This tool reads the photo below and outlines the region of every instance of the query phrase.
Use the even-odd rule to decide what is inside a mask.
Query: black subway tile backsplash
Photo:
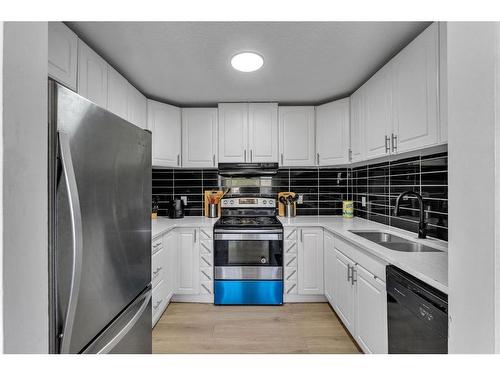
[[[298,169],[282,168],[272,179],[266,191],[276,193],[283,191],[292,191],[303,195],[303,203],[297,205],[297,215],[342,215],[342,200],[349,199],[354,201],[354,216],[417,232],[419,215],[417,200],[410,197],[401,207],[401,216],[394,217],[394,207],[397,196],[404,191],[411,190],[421,193],[423,197],[429,236],[446,240],[448,236],[448,166],[447,152],[363,165],[352,168],[304,168]],[[174,197],[187,196],[188,202],[185,214],[195,216],[203,215],[204,190],[220,189],[223,182],[219,177],[216,170],[153,169],[153,195],[159,198],[159,216],[167,215],[166,205]],[[364,196],[366,202],[365,206],[361,203]]]

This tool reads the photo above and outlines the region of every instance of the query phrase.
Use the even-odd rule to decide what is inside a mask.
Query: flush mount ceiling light
[[[244,52],[234,55],[231,59],[231,64],[233,68],[239,71],[244,72],[251,72],[255,71],[259,69],[263,66],[264,61],[262,56],[256,53],[252,52]]]

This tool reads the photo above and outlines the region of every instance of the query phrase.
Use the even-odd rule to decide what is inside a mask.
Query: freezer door
[[[51,120],[57,127],[58,144],[55,209],[55,249],[56,329],[59,340],[59,353],[79,353],[85,347],[151,283],[151,222],[150,218],[151,202],[151,133],[131,124],[67,89],[52,82],[51,90]]]
[[[151,287],[144,292],[96,339],[82,353],[87,354],[151,354],[152,348],[151,314],[152,310],[151,305]]]

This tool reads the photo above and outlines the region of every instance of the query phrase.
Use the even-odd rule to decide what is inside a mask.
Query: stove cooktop
[[[220,227],[236,227],[240,228],[251,227],[282,227],[281,223],[276,217],[272,216],[242,217],[244,216],[229,216],[225,217],[221,217],[215,224],[215,226]]]

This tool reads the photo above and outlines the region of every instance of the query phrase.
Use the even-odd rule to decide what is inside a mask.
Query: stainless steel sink
[[[404,252],[442,252],[442,251],[395,235],[390,233],[378,231],[362,231],[350,230],[350,232],[360,236],[366,239],[392,250]]]

